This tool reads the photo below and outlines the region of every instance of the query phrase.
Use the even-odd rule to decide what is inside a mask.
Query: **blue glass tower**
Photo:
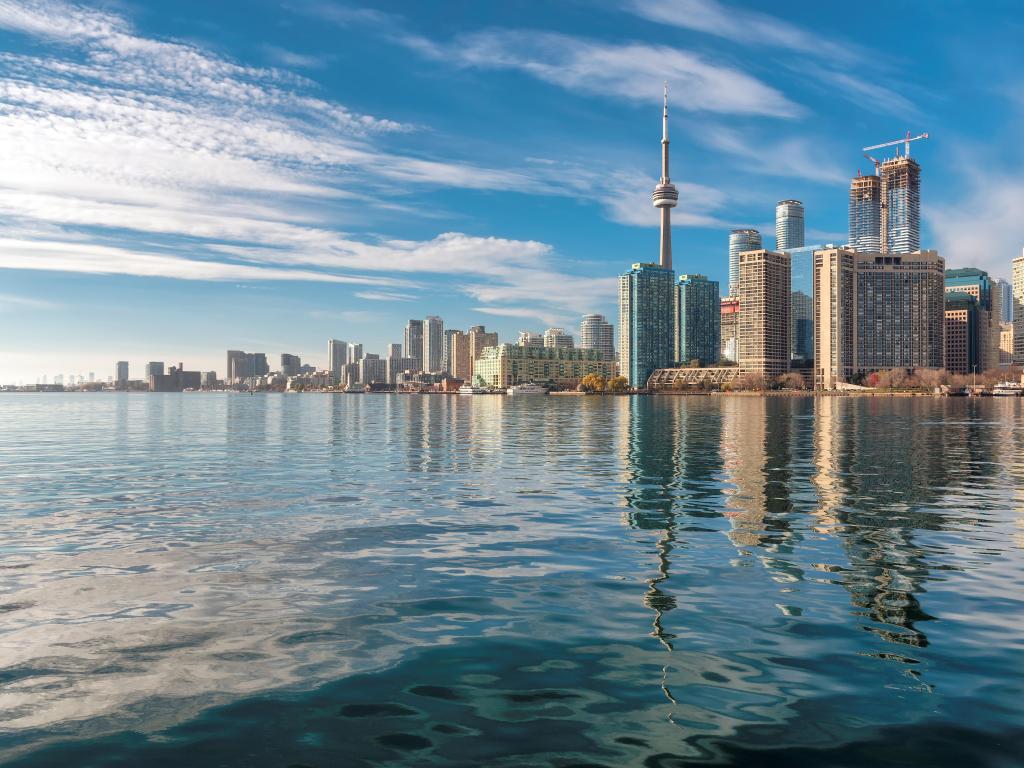
[[[674,361],[674,326],[673,319],[674,297],[674,272],[656,264],[638,263],[620,277],[620,369],[632,388],[644,388],[654,369],[671,367]]]
[[[683,367],[695,359],[703,366],[713,365],[719,361],[721,329],[721,302],[718,282],[709,280],[704,275],[680,275],[676,290],[675,315],[676,361]]]

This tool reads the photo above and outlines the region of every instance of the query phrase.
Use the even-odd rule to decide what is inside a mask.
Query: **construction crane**
[[[917,140],[929,138],[929,133],[924,133],[911,137],[910,131],[908,130],[905,138],[887,142],[863,148],[864,152],[877,149],[904,144],[906,157],[910,157],[910,142]]]
[[[883,162],[867,154],[862,155],[874,164],[875,171],[875,175],[878,176],[879,174],[879,168],[882,163]]]

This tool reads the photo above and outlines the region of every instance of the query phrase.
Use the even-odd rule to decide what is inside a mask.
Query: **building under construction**
[[[852,179],[850,190],[849,244],[854,250],[893,254],[913,253],[920,250],[920,187],[921,167],[910,155],[910,142],[928,138],[927,132],[911,138],[909,131],[905,138],[863,148],[866,151],[896,146],[896,157],[881,161],[864,154],[874,164],[875,172],[874,176],[857,176]],[[901,143],[904,147],[903,155],[898,149]]]

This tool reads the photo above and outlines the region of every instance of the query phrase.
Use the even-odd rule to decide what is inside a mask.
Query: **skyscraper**
[[[620,314],[619,318],[620,336],[619,340],[620,370],[628,378],[631,388],[644,388],[652,372],[657,369],[670,367],[674,361],[674,331],[673,324],[674,290],[674,272],[657,264],[635,263],[629,271],[620,276],[619,306]]]
[[[987,272],[976,268],[961,268],[945,270],[945,290],[947,294],[961,293],[974,297],[976,301],[976,308],[971,316],[977,327],[972,333],[974,338],[969,365],[976,366],[978,372],[999,366],[999,346],[1000,324],[996,316],[999,299]],[[957,312],[964,311],[962,300],[957,305]]]
[[[347,342],[334,339],[330,339],[328,343],[328,370],[330,371],[334,384],[340,384],[343,377],[344,367],[348,361],[348,344]]]
[[[470,335],[456,330],[449,338],[449,373],[458,380],[469,381],[472,374],[472,366],[473,362],[470,347]]]
[[[550,328],[545,331],[543,338],[545,347],[554,348],[574,348],[574,341],[572,335],[567,333],[561,328]]]
[[[980,339],[979,302],[975,296],[966,293],[947,290],[945,296],[945,335],[944,366],[947,371],[958,374],[968,374],[981,370],[981,364],[979,344]]]
[[[452,352],[452,340],[454,335],[461,332],[454,329],[445,329],[444,334],[444,345],[442,359],[442,371],[453,375]]]
[[[851,181],[849,200],[849,248],[859,251],[874,252],[881,252],[881,181],[878,175],[861,176],[859,172]]]
[[[287,353],[282,353],[280,357],[280,370],[283,376],[297,376],[300,372],[301,364],[301,360],[299,356]]]
[[[835,244],[818,244],[792,248],[785,251],[790,257],[791,279],[790,323],[791,333],[791,359],[795,362],[805,362],[813,359],[813,336],[814,332],[813,313],[813,273],[814,253],[819,250],[834,248]]]
[[[815,337],[815,385],[829,390],[859,374],[893,368],[942,368],[944,355],[944,261],[934,250],[902,255],[859,252],[836,247],[815,253],[814,294]]]
[[[784,200],[778,202],[776,208],[776,251],[790,251],[795,248],[803,247],[805,243],[804,206],[800,200]]]
[[[739,253],[758,250],[762,249],[762,240],[760,232],[755,229],[736,229],[731,232],[729,238],[729,295],[735,297],[739,282]]]
[[[348,364],[356,364],[364,357],[363,344],[359,343],[352,343],[348,345]]]
[[[433,373],[440,372],[442,368],[444,345],[444,327],[442,318],[435,316],[428,316],[423,323],[423,347],[422,358],[424,371]]]
[[[390,343],[387,347],[387,357],[390,358],[394,357],[399,358],[403,356],[403,347],[401,343]]]
[[[1012,259],[1012,319],[1013,331],[1013,364],[1024,364],[1024,255]]]
[[[1013,297],[1011,284],[1002,278],[996,280],[993,287],[995,292],[999,293],[999,310],[997,317],[999,323],[1004,324],[1012,322],[1013,318]]]
[[[653,205],[660,210],[660,258],[659,263],[662,268],[672,270],[671,226],[670,213],[671,209],[677,205],[678,197],[677,188],[671,182],[669,172],[669,158],[668,115],[668,87],[666,81],[664,89],[662,152],[662,171],[660,179],[652,194]]]
[[[145,368],[145,377],[146,381],[149,381],[150,377],[156,375],[164,375],[165,370],[163,362],[148,362]]]
[[[898,156],[882,163],[880,167],[881,189],[881,240],[883,253],[902,254],[920,251],[920,165],[910,156]]]
[[[405,356],[413,359],[417,361],[416,367],[417,371],[422,370],[423,366],[423,335],[424,325],[423,320],[414,319],[410,319],[405,327],[404,338]]]
[[[739,299],[735,297],[723,297],[720,302],[721,310],[721,321],[720,325],[721,343],[720,359],[736,363],[737,357],[737,341],[739,330],[739,322],[740,310]]]
[[[607,322],[605,316],[598,314],[587,314],[582,317],[580,329],[581,349],[596,349],[600,351],[606,360],[614,360],[614,335],[613,326]]]
[[[127,361],[118,361],[116,364],[116,374],[115,381],[119,384],[126,384],[129,379],[129,365]]]
[[[739,282],[737,293],[741,306],[737,344],[737,361],[741,370],[773,379],[787,372],[790,366],[790,299],[791,287],[789,254],[762,250],[743,252],[739,258]]]
[[[695,360],[704,366],[714,365],[719,359],[721,339],[721,304],[718,281],[709,281],[704,275],[680,275],[676,288],[675,315],[674,321],[676,346],[675,358],[679,365],[684,366]]]

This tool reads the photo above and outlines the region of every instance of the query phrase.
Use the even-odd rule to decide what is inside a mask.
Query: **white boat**
[[[490,392],[486,388],[476,387],[465,383],[457,392],[461,395],[470,395],[487,394]]]
[[[506,391],[508,395],[548,395],[548,390],[544,387],[534,383],[524,383],[509,387]]]
[[[993,388],[993,395],[998,396],[1021,396],[1024,392],[1024,384],[1016,382],[1009,381],[996,384]]]

